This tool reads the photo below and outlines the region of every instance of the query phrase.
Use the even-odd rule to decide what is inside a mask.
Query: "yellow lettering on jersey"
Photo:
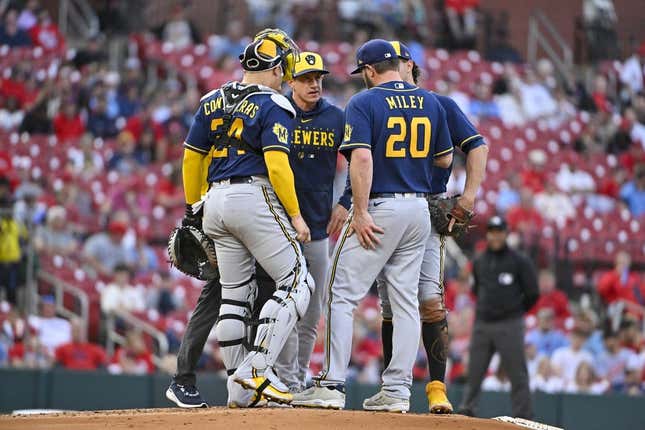
[[[302,130],[303,138],[303,144],[306,145],[310,145],[311,143],[311,131],[307,130]]]
[[[254,103],[244,100],[236,107],[235,112],[240,112],[250,117],[250,118],[254,118],[259,108],[259,106]]]
[[[408,104],[405,96],[396,96],[399,101],[401,109],[402,108],[404,108],[407,109],[411,107]]]
[[[219,97],[217,99],[213,100],[208,100],[210,101],[204,103],[203,108],[204,106],[204,113],[205,115],[209,115],[218,109],[220,109],[222,105],[222,99],[223,98]]]
[[[313,145],[315,146],[319,146],[320,144],[319,140],[320,136],[320,132],[318,131],[313,131]]]
[[[301,129],[295,129],[294,132],[294,138],[292,143],[295,145],[300,145],[301,143]]]
[[[392,96],[384,97],[387,103],[390,110],[395,109],[423,109],[424,96],[417,96],[395,95],[397,96]]]
[[[335,141],[334,137],[334,133],[333,131],[329,131],[327,137],[328,135],[328,146],[330,147],[334,147]]]
[[[249,103],[247,100],[243,100],[236,108],[235,111],[241,112],[244,113],[246,108]]]

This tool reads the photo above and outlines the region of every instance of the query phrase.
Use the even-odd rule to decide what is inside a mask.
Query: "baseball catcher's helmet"
[[[247,46],[244,51],[239,57],[243,69],[247,71],[257,71],[268,70],[280,65],[283,71],[283,81],[291,80],[295,62],[299,55],[299,49],[296,43],[283,31],[279,29],[265,29],[256,34],[252,43]]]

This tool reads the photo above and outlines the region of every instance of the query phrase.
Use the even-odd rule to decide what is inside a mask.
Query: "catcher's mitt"
[[[188,225],[175,228],[170,234],[168,246],[168,252],[170,259],[170,263],[182,272],[188,275],[201,280],[211,280],[219,276],[215,249],[213,241],[202,231],[192,226]]]
[[[474,216],[474,212],[467,210],[458,204],[459,195],[446,198],[428,198],[428,204],[430,215],[432,225],[439,234],[443,235],[456,236],[460,235],[468,230],[470,221]],[[455,221],[450,232],[449,225],[453,218]]]

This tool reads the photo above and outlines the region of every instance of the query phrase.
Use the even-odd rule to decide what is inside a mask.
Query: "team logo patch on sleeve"
[[[274,125],[272,130],[275,135],[280,143],[284,144],[288,144],[288,136],[289,134],[287,128],[281,124],[276,122]]]
[[[346,124],[345,127],[344,133],[343,142],[347,142],[350,141],[353,129],[353,128],[350,124]]]

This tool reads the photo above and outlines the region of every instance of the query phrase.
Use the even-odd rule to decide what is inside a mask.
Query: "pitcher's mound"
[[[4,430],[110,430],[125,429],[148,430],[192,430],[209,429],[244,430],[259,429],[282,430],[292,429],[313,430],[358,429],[370,430],[385,429],[399,430],[412,429],[453,430],[520,430],[519,426],[490,420],[471,418],[459,415],[400,414],[353,411],[335,411],[293,408],[236,410],[221,408],[210,408],[197,410],[163,409],[129,410],[69,413],[46,415],[18,416],[0,416],[0,427]]]

